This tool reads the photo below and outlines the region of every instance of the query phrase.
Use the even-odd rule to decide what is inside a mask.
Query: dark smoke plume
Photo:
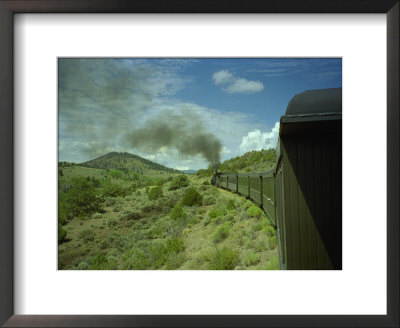
[[[142,127],[135,129],[129,133],[127,137],[130,144],[137,149],[148,152],[158,151],[162,147],[173,147],[177,149],[181,155],[202,155],[211,165],[215,165],[220,162],[220,153],[222,149],[222,145],[219,139],[214,135],[206,131],[199,117],[193,114],[180,115],[164,112],[157,117],[147,121]]]

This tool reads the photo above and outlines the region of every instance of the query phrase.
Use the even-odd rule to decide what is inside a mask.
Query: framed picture
[[[220,326],[378,326],[398,326],[398,92],[399,1],[339,3],[335,1],[300,3],[296,1],[257,3],[192,3],[150,1],[146,3],[106,1],[79,3],[64,1],[0,1],[1,47],[8,50],[0,54],[2,82],[1,143],[5,154],[1,158],[1,242],[0,301],[0,322],[6,326]],[[107,92],[125,87],[117,82],[125,70],[122,57],[129,61],[129,67],[137,67],[135,60],[161,57],[156,70],[165,74],[166,59],[213,58],[212,67],[181,72],[183,77],[208,72],[208,79],[221,94],[254,93],[268,87],[268,83],[230,70],[223,58],[240,57],[231,61],[236,65],[243,58],[250,58],[246,69],[251,72],[257,58],[302,57],[337,57],[343,65],[344,137],[343,214],[343,260],[341,254],[341,239],[336,239],[334,261],[326,267],[337,271],[274,271],[233,272],[187,271],[162,272],[150,271],[109,271],[100,258],[89,263],[101,271],[69,271],[70,267],[85,269],[85,261],[71,261],[67,243],[54,258],[54,249],[47,247],[57,236],[51,224],[57,208],[57,195],[51,191],[55,181],[69,189],[61,175],[71,174],[68,162],[57,168],[52,161],[56,156],[62,162],[56,140],[52,138],[56,131],[65,133],[59,139],[73,155],[80,163],[78,140],[68,143],[79,125],[86,131],[94,130],[87,115],[71,117],[68,112],[71,98],[105,97],[105,93],[91,95],[91,88],[82,86],[79,95],[74,80],[86,80],[85,70],[100,72],[104,61],[91,68],[91,58],[101,56],[109,69],[109,58],[115,58],[104,82],[112,85]],[[376,192],[369,206],[359,207],[369,195],[363,176],[368,173],[367,167],[387,173],[387,178],[375,178],[374,188],[385,192]],[[214,184],[229,190],[240,187],[239,175],[214,176]],[[68,15],[15,15],[23,13],[105,13],[109,15],[79,17],[68,23]],[[107,179],[134,178],[119,170],[104,170],[100,183],[106,189]],[[358,169],[347,164],[367,155],[371,148],[375,149],[374,167],[369,163]],[[369,27],[366,16],[342,16],[339,23],[334,21],[334,14],[382,13]],[[143,128],[135,127],[128,135],[137,141],[151,129],[143,115]],[[192,154],[196,149],[153,140],[158,149],[172,145],[179,152]],[[320,16],[320,30],[315,28],[318,17],[310,15],[307,20],[285,14],[308,13],[333,14]],[[68,47],[79,48],[78,57],[89,58],[71,73],[77,53]],[[154,156],[145,152],[154,145],[148,141],[144,146],[134,141],[134,146],[145,156]],[[199,157],[212,162],[210,152],[198,149]],[[118,54],[114,49],[127,40],[132,43]],[[369,86],[362,67],[368,67],[373,80]],[[247,179],[259,179],[267,187],[268,173]],[[204,19],[206,13],[237,13],[242,15],[208,16]],[[354,239],[364,248],[362,252],[348,242]],[[377,130],[368,142],[359,143],[371,133],[371,127]],[[388,112],[374,115],[375,108],[383,109],[386,104]],[[169,98],[167,103],[175,108],[181,103]],[[67,62],[67,69],[57,76],[57,70]],[[87,181],[92,185],[101,177],[93,176]],[[166,124],[184,133],[179,124]],[[291,123],[295,116],[288,115],[283,122]],[[165,14],[170,13],[183,14],[168,17],[151,13]],[[320,42],[306,42],[303,35],[311,35],[310,39]],[[30,74],[22,75],[27,67],[34,68]],[[359,115],[363,116],[363,126],[356,123]],[[349,191],[360,194],[357,199],[349,196]],[[144,89],[144,79],[139,79],[139,89]],[[175,162],[169,165],[178,169],[185,169]],[[370,295],[362,295],[368,283]],[[358,38],[358,53],[352,41]],[[154,68],[153,62],[139,65]],[[134,265],[126,262],[127,269],[135,269]],[[144,184],[134,191],[143,193]],[[346,279],[354,285],[341,285]],[[25,109],[43,106],[38,111]],[[372,237],[375,248],[367,243]],[[56,176],[48,174],[55,167]],[[346,47],[351,48],[354,53],[345,52]],[[126,121],[116,122],[122,128]],[[369,260],[365,273],[363,263]],[[189,133],[186,138],[189,142],[193,134]],[[249,197],[257,203],[257,196]],[[163,262],[158,268],[169,266]],[[186,104],[193,100],[188,95]],[[101,135],[97,140],[107,141]],[[382,217],[385,207],[387,218]],[[173,88],[173,83],[163,87]],[[267,294],[276,296],[265,299]]]

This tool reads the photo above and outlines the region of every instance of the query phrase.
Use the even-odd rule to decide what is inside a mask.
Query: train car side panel
[[[237,192],[237,174],[230,174],[227,176],[228,182],[228,189],[234,192]]]
[[[226,174],[221,174],[220,177],[220,183],[219,187],[226,189],[228,189],[228,175]]]
[[[247,197],[249,196],[249,179],[248,175],[238,175],[238,192],[243,195]]]
[[[258,205],[262,205],[262,189],[261,176],[259,175],[251,175],[249,176],[250,190],[250,198]]]
[[[275,177],[273,173],[268,174],[262,175],[262,188],[263,194],[262,192],[263,202],[262,200],[263,207],[265,211],[266,212],[271,224],[276,227],[275,200]]]
[[[277,239],[279,255],[280,267],[283,270],[287,269],[287,263],[286,230],[284,222],[284,215],[285,217],[283,202],[284,202],[283,187],[283,176],[281,167],[278,168],[276,175],[276,215],[277,235]]]

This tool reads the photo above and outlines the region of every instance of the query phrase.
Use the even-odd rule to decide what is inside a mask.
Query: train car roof
[[[287,107],[285,115],[280,118],[282,123],[311,121],[318,120],[341,119],[342,109],[342,88],[331,88],[329,89],[324,89],[308,90],[294,96],[290,101]]]
[[[279,136],[282,137],[286,135],[317,135],[329,133],[333,130],[337,130],[341,129],[342,111],[342,88],[332,88],[330,89],[324,89],[308,90],[294,96],[290,101],[287,107],[286,113],[280,118],[280,127]]]

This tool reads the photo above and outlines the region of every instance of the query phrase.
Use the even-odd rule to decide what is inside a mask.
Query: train
[[[308,90],[294,96],[289,102],[285,113],[280,119],[279,136],[276,151],[276,164],[274,169],[266,172],[246,173],[231,173],[215,172],[210,184],[238,194],[251,200],[264,210],[270,222],[276,228],[280,269],[287,270],[342,270],[342,88]]]

